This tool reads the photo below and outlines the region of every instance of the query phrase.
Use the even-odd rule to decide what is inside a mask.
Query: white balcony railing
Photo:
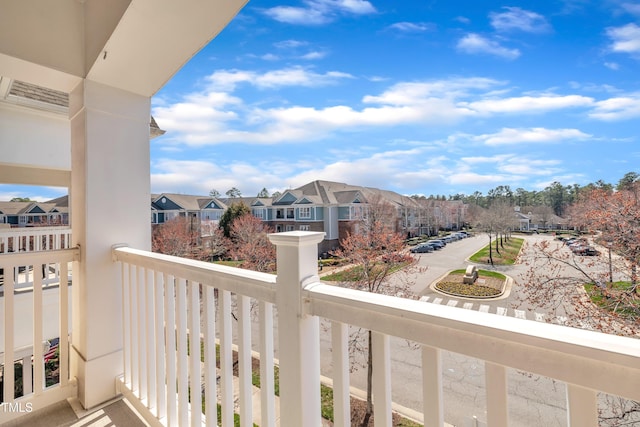
[[[316,246],[322,237],[322,233],[294,232],[273,234],[270,239],[278,246],[278,277],[120,247],[114,250],[114,259],[121,262],[124,306],[125,373],[119,382],[122,392],[134,400],[150,422],[165,425],[216,425],[215,416],[205,417],[201,411],[201,395],[192,391],[203,389],[208,408],[217,396],[216,375],[220,376],[220,402],[222,410],[222,426],[232,425],[233,411],[240,414],[242,425],[250,425],[252,419],[251,380],[251,308],[256,301],[259,306],[259,336],[261,376],[262,426],[274,426],[276,417],[272,382],[274,345],[279,353],[280,403],[287,413],[281,413],[280,426],[320,426],[320,317],[331,323],[335,426],[349,426],[349,363],[347,326],[352,325],[373,331],[373,390],[376,426],[391,426],[391,391],[390,336],[417,342],[422,346],[422,379],[424,426],[444,426],[441,351],[452,351],[485,361],[487,424],[493,427],[508,426],[507,369],[512,368],[566,382],[568,426],[598,426],[597,392],[603,392],[633,400],[640,400],[640,344],[634,339],[363,292],[322,284],[317,278]],[[239,372],[239,405],[233,409],[232,312],[233,305],[237,319],[237,340]],[[277,310],[278,340],[274,340],[274,306]],[[203,364],[198,350],[200,335],[203,339]],[[215,350],[216,338],[220,345],[218,370]]]
[[[51,227],[36,227],[5,229],[0,230],[0,254],[23,252],[53,250],[66,249],[71,247],[71,228],[60,226],[53,226]]]
[[[2,380],[2,410],[0,414],[0,425],[35,408],[40,408],[77,395],[77,382],[69,377],[69,320],[70,316],[71,262],[79,260],[79,249],[66,249],[37,252],[25,252],[0,255],[0,316],[3,325],[0,329],[0,361],[3,367]],[[58,379],[46,378],[45,361],[56,357],[45,354],[51,340],[58,343],[58,360],[57,365]],[[18,288],[19,279],[26,275],[31,277],[30,289]],[[58,282],[53,284],[52,277]]]

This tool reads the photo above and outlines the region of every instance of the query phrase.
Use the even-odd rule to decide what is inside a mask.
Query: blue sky
[[[502,185],[538,191],[554,181],[584,185],[600,179],[615,184],[626,172],[640,170],[640,1],[578,0],[531,2],[464,1],[252,0],[219,36],[203,49],[153,98],[152,113],[167,134],[151,141],[151,191],[207,194],[212,187],[223,193],[234,185],[246,196],[254,196],[265,186],[271,193],[319,179],[390,189],[405,194],[469,194]]]

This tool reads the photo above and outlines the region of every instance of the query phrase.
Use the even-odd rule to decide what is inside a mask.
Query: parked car
[[[411,254],[412,253],[422,253],[433,252],[434,250],[433,246],[429,244],[423,243],[421,243],[410,249]]]
[[[425,243],[432,244],[433,244],[439,249],[444,248],[442,247],[446,246],[446,242],[443,241],[438,239],[433,239],[428,241]]]
[[[580,246],[573,250],[575,254],[586,256],[595,256],[599,255],[599,251],[598,251],[594,248],[591,246]]]

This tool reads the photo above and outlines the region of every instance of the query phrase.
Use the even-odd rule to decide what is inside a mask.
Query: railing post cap
[[[267,235],[270,241],[277,246],[283,245],[284,246],[306,246],[320,243],[324,239],[325,233],[323,232],[297,231],[291,231],[289,232],[274,233]]]

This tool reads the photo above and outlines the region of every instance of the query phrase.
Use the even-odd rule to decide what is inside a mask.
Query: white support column
[[[273,305],[260,300],[259,306],[260,318],[260,378],[261,400],[261,427],[275,427],[275,417],[274,372],[273,313]]]
[[[422,346],[422,353],[423,396],[424,420],[424,427],[444,427],[443,393],[442,380],[441,354],[440,350],[434,347]]]
[[[81,246],[81,257],[73,292],[73,319],[72,374],[78,378],[79,401],[87,408],[95,406],[116,396],[115,379],[123,372],[122,293],[114,284],[118,282],[118,267],[111,259],[111,246],[118,243],[126,243],[137,249],[150,250],[149,202],[150,184],[149,125],[150,99],[85,79],[70,92],[71,148],[72,169],[70,195],[73,244]]]
[[[485,362],[485,375],[487,402],[487,424],[492,427],[508,427],[508,422],[507,383],[506,367],[489,362]]]
[[[598,426],[598,412],[597,395],[596,391],[571,384],[567,384],[567,409],[568,426],[573,427],[594,427]]]
[[[22,358],[22,375],[23,391],[23,395],[25,396],[33,392],[33,379],[32,372],[33,374],[32,358],[31,356],[27,356]]]
[[[391,376],[390,357],[390,343],[389,336],[387,335],[372,331],[371,340],[373,359],[373,371],[372,382],[374,413],[374,427],[391,426],[392,418]]]
[[[350,395],[349,360],[348,337],[348,325],[337,322],[332,322],[331,326],[332,336],[332,348],[333,378],[334,425],[338,427],[346,427],[351,426]]]
[[[277,263],[278,267],[277,288],[278,331],[279,339],[280,371],[280,394],[281,408],[287,408],[287,415],[281,418],[282,427],[321,426],[320,403],[319,323],[318,318],[306,315],[303,309],[302,293],[304,282],[317,277],[317,246],[324,237],[324,233],[295,231],[269,235],[269,240],[277,246]]]

